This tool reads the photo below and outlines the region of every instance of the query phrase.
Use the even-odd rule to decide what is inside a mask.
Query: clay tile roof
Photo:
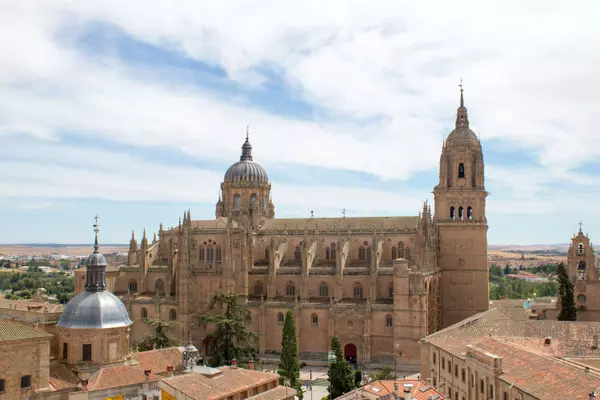
[[[0,342],[4,342],[34,339],[49,339],[53,337],[53,335],[42,331],[37,330],[32,327],[8,320],[0,318]]]
[[[67,389],[71,389],[76,387],[80,381],[73,371],[64,364],[57,362],[53,362],[50,366],[50,376],[49,381],[51,390],[53,391]]]
[[[212,377],[207,377],[199,373],[191,373],[162,379],[164,383],[182,392],[187,396],[195,400],[218,398],[270,382],[278,379],[279,375],[262,371],[250,370],[239,368],[221,367],[222,374]]]
[[[336,398],[345,400],[356,399],[358,394],[364,397],[376,399],[383,398],[388,398],[393,399],[394,389],[394,380],[378,380],[348,393],[343,396]],[[403,398],[403,394],[404,384],[408,384],[412,385],[411,396],[417,400],[427,400],[431,397],[437,395],[439,400],[448,399],[445,395],[438,391],[430,385],[421,380],[415,380],[408,379],[404,380],[397,380],[400,399]]]
[[[282,386],[277,386],[277,387],[261,393],[257,395],[247,398],[247,400],[280,400],[288,398],[292,395],[294,391],[288,387]]]
[[[589,393],[600,390],[600,374],[593,372],[587,372],[582,368],[565,361],[532,352],[527,349],[504,340],[487,337],[470,337],[466,336],[461,338],[454,338],[450,340],[442,338],[434,339],[433,344],[464,359],[467,351],[467,345],[473,345],[487,352],[502,358],[502,373],[499,378],[536,398],[547,400],[589,400]]]
[[[0,299],[0,309],[9,309],[13,308],[17,310],[23,311],[27,311],[45,313],[62,313],[66,305],[61,304],[57,304],[45,302],[37,302],[29,300],[12,300]]]
[[[182,347],[171,347],[167,348],[154,350],[136,353],[132,354],[132,359],[138,361],[144,370],[151,370],[153,374],[166,373],[168,365],[173,365],[174,369],[178,370],[183,368],[182,363],[182,355],[184,348]]]

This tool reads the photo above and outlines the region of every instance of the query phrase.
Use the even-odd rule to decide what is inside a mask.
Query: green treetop
[[[329,388],[329,398],[334,399],[350,391],[354,388],[354,372],[352,367],[344,357],[340,342],[337,336],[331,338],[331,351],[334,353],[335,361],[329,364],[328,372]]]
[[[569,278],[567,271],[563,263],[559,263],[557,270],[559,283],[559,299],[561,307],[560,313],[558,316],[558,320],[563,321],[576,321],[576,317],[577,311],[574,296],[574,288],[573,284]]]
[[[297,395],[299,399],[303,398],[300,379],[300,369],[298,357],[298,349],[296,337],[296,331],[294,317],[292,311],[287,311],[282,334],[282,347],[281,356],[278,373],[284,380],[288,382],[290,387],[294,388],[297,392]]]

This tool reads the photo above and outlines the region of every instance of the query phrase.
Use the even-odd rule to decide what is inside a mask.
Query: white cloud
[[[464,1],[445,4],[423,1],[415,5],[391,1],[271,2],[243,3],[230,1],[210,2],[187,1],[113,2],[13,2],[0,6],[0,24],[12,33],[0,38],[0,134],[22,133],[55,140],[59,132],[68,131],[134,145],[178,148],[204,159],[234,160],[238,156],[245,124],[251,125],[255,156],[267,166],[283,162],[367,172],[388,179],[406,179],[416,172],[437,167],[441,138],[452,128],[458,77],[464,76],[471,119],[483,139],[510,139],[517,146],[539,154],[540,171],[486,165],[489,185],[509,196],[492,197],[490,208],[504,213],[516,208],[511,201],[532,212],[555,209],[560,202],[555,195],[539,208],[540,196],[563,178],[575,179],[581,185],[598,186],[598,180],[569,172],[600,155],[598,105],[600,49],[595,42],[600,33],[597,21],[600,8],[593,2],[572,4],[544,1],[491,3]],[[304,122],[253,109],[235,99],[217,100],[202,91],[134,79],[135,73],[112,58],[92,62],[57,41],[65,27],[73,29],[89,21],[105,21],[121,28],[139,40],[177,49],[194,58],[225,68],[232,79],[253,87],[263,81],[254,68],[272,64],[310,102],[335,115],[374,118],[381,122],[364,127],[332,122]],[[174,167],[165,168],[118,155],[80,156],[82,168],[105,162],[105,168],[89,171],[32,162],[4,162],[3,168],[21,168],[29,174],[15,172],[22,180],[35,175],[49,192],[62,196],[88,196],[94,180],[107,188],[113,198],[130,199],[157,198],[190,201],[214,201],[214,194],[196,188],[183,190],[186,181],[201,181],[216,192],[222,174]],[[403,207],[419,197],[377,193],[361,189],[348,195],[363,209],[383,195],[382,207]],[[33,188],[5,181],[2,189],[35,196]],[[334,189],[330,188],[321,207],[338,207]],[[318,189],[303,189],[302,201],[313,201]],[[286,190],[277,194],[285,205]],[[154,185],[139,177],[151,175]],[[302,206],[294,196],[288,204]],[[169,189],[157,193],[158,184]]]

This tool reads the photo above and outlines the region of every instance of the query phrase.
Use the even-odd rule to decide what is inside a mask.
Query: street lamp
[[[81,381],[83,391],[86,391],[89,379],[93,371],[91,369],[87,364],[81,364],[73,370]]]

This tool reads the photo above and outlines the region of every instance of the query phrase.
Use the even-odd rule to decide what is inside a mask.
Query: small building
[[[163,400],[221,400],[230,399],[293,400],[296,393],[294,389],[279,385],[279,375],[268,372],[254,370],[252,362],[249,369],[238,368],[234,360],[235,365],[217,368],[212,368],[205,366],[196,366],[189,373],[162,379],[160,385]]]
[[[358,399],[365,400],[394,400],[399,399],[422,400],[443,400],[450,399],[423,380],[404,379],[402,380],[379,380],[363,386],[336,398],[336,400],[354,400]]]
[[[36,390],[49,388],[49,370],[48,366],[51,340],[53,335],[38,329],[17,322],[4,319],[0,319],[0,399],[19,399],[33,395]]]

